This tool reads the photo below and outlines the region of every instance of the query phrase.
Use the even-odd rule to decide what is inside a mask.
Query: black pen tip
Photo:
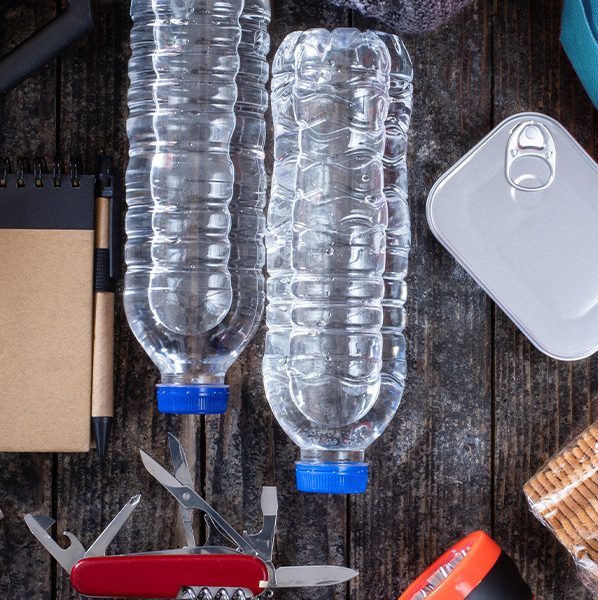
[[[106,455],[111,431],[112,417],[92,417],[92,421],[96,444],[98,454],[100,458],[104,458]]]

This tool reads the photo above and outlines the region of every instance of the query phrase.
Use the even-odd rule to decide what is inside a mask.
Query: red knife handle
[[[237,554],[205,555],[164,555],[141,554],[85,558],[75,563],[70,576],[71,582],[76,591],[85,596],[117,598],[148,598],[175,599],[183,587],[199,587],[242,588],[250,590],[255,596],[262,593],[269,576],[265,563],[256,557]]]

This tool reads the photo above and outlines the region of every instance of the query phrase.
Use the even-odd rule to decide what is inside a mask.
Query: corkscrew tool
[[[71,543],[69,547],[63,548],[48,534],[47,529],[54,524],[54,520],[44,516],[26,515],[25,520],[34,535],[68,573],[75,590],[87,597],[184,599],[193,600],[243,600],[264,594],[272,595],[271,589],[337,585],[357,576],[357,571],[344,567],[328,565],[274,567],[272,559],[278,505],[276,487],[263,487],[261,503],[263,518],[262,529],[256,534],[239,533],[193,489],[193,481],[183,448],[177,439],[169,433],[169,444],[175,472],[174,476],[142,450],[141,457],[146,468],[179,502],[187,544],[182,548],[140,553],[107,556],[106,551],[111,541],[120,530],[139,502],[141,496],[133,496],[87,551],[73,533],[65,532]],[[200,546],[196,545],[192,522],[193,510],[203,511],[208,528],[207,542]],[[213,537],[217,531],[229,545],[218,545]]]
[[[513,561],[491,538],[480,530],[467,536],[458,542],[426,569],[407,589],[398,599],[402,600],[533,600],[532,592],[522,577]]]

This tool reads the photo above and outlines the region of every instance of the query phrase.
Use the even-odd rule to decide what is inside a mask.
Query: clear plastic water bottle
[[[152,91],[155,78],[152,61],[152,53],[154,49],[153,26],[154,15],[151,2],[147,0],[131,0],[131,13],[133,23],[130,34],[131,55],[129,61],[129,80],[128,99],[129,113],[127,124],[127,130],[129,141],[129,159],[126,174],[126,189],[128,208],[126,226],[129,235],[126,247],[126,261],[129,266],[128,281],[128,300],[132,299],[133,290],[142,293],[143,287],[132,280],[143,281],[143,266],[151,263],[151,220],[153,205],[151,195],[149,175],[155,148],[155,137],[153,127],[154,104]]]
[[[347,493],[365,491],[368,474],[363,452],[388,425],[401,399],[405,380],[404,305],[406,296],[405,279],[410,241],[405,154],[411,110],[412,68],[407,51],[397,36],[348,29],[326,30],[318,29],[289,35],[276,54],[273,71],[272,104],[275,133],[275,159],[267,231],[268,275],[267,335],[263,371],[268,400],[280,424],[301,450],[301,460],[297,464],[297,485],[303,491]]]
[[[234,170],[234,182],[232,198],[229,208],[231,215],[231,254],[229,262],[233,293],[231,308],[225,318],[215,330],[212,344],[234,359],[259,327],[265,302],[265,284],[262,270],[265,262],[264,233],[266,228],[264,211],[267,199],[267,179],[264,149],[266,134],[265,112],[268,106],[268,93],[266,87],[269,77],[269,66],[267,60],[270,44],[270,39],[267,31],[271,13],[269,0],[245,0],[243,11],[240,17],[242,35],[238,48],[240,66],[236,81],[237,87],[237,99],[235,105],[236,124],[231,141],[230,152]]]
[[[162,383],[158,387],[159,410],[178,413],[220,413],[225,411],[229,392],[223,376],[257,329],[264,302],[262,267],[264,260],[263,239],[266,178],[263,165],[264,125],[263,114],[267,107],[266,93],[269,7],[263,0],[248,2],[244,13],[242,0],[228,0],[218,3],[205,0],[136,0],[132,3],[132,53],[129,65],[130,80],[128,133],[130,141],[130,159],[127,171],[127,222],[125,306],[129,323],[138,340],[161,371]]]

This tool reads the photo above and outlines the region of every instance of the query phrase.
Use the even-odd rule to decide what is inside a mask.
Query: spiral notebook
[[[21,162],[14,173],[10,173],[8,164],[0,165],[0,413],[0,451],[87,451],[90,447],[90,407],[92,368],[92,331],[94,232],[94,175],[63,174],[57,167],[52,174],[43,173],[40,163],[36,164],[30,174]]]

